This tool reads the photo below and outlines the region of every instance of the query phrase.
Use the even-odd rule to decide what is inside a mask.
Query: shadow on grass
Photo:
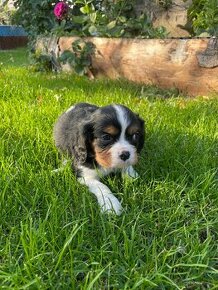
[[[143,166],[145,179],[150,180],[163,180],[168,177],[175,181],[179,179],[183,176],[186,177],[187,181],[191,183],[198,177],[206,172],[210,171],[214,172],[216,168],[216,161],[214,157],[216,154],[216,140],[207,136],[199,137],[191,133],[185,133],[178,130],[173,132],[165,128],[161,131],[156,130],[148,134],[148,138],[145,143],[145,147],[142,154],[141,163],[139,167],[143,173]]]

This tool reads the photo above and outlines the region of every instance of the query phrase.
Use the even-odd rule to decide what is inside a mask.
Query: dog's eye
[[[113,139],[111,135],[107,133],[106,133],[102,135],[101,138],[103,141],[111,141]]]
[[[133,134],[132,137],[133,142],[137,142],[139,139],[139,132],[137,132]]]

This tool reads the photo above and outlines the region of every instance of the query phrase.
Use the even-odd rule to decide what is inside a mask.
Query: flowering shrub
[[[54,10],[54,14],[58,20],[60,20],[64,18],[67,14],[69,7],[65,2],[59,2],[55,5]]]
[[[162,28],[153,28],[150,20],[145,13],[139,16],[138,16],[134,9],[136,0],[129,1],[125,0],[119,0],[115,1],[107,0],[73,0],[60,1],[58,2],[54,0],[15,0],[15,4],[17,8],[17,23],[21,24],[31,36],[35,37],[41,34],[58,35],[66,35],[70,32],[70,35],[87,36],[116,37],[129,37],[158,38],[166,36],[165,30]]]
[[[85,36],[121,37],[161,38],[167,35],[165,30],[161,27],[157,28],[153,28],[152,24],[146,13],[142,13],[139,17],[135,11],[136,4],[140,0],[118,0],[114,1],[110,0],[67,0],[63,1],[53,0],[15,0],[14,2],[17,8],[16,19],[16,24],[21,24],[31,36],[35,37],[41,34],[65,35],[69,33],[72,35]],[[193,0],[188,12],[188,17],[195,35],[205,31],[209,32],[212,35],[218,35],[218,11],[217,0]],[[162,0],[157,2],[165,7],[171,3],[171,0],[163,1]]]

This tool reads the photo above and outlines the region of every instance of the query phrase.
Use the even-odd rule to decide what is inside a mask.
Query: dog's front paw
[[[99,199],[98,200],[102,212],[115,213],[116,215],[120,215],[122,212],[122,208],[121,204],[116,197],[112,194],[105,194]]]
[[[132,166],[128,166],[130,167],[125,168],[122,172],[124,178],[136,179],[140,176],[139,175],[134,169]]]

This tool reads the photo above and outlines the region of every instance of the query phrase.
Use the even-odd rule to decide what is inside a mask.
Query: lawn
[[[112,81],[104,79],[90,81],[86,78],[65,74],[40,73],[32,72],[27,65],[26,51],[22,49],[16,51],[0,52],[0,173],[0,281],[1,289],[171,289],[218,289],[218,190],[217,173],[218,157],[217,128],[218,96],[190,98],[181,95],[174,90],[163,91],[154,87],[144,87],[124,81]],[[125,211],[119,217],[100,213],[95,197],[84,187],[80,185],[72,174],[69,165],[63,171],[57,174],[51,172],[61,164],[52,137],[53,125],[59,114],[71,105],[81,101],[89,102],[99,105],[114,103],[121,103],[131,108],[144,118],[146,125],[146,142],[137,170],[141,177],[134,182],[122,181],[117,177],[109,178],[105,181],[121,202]]]

